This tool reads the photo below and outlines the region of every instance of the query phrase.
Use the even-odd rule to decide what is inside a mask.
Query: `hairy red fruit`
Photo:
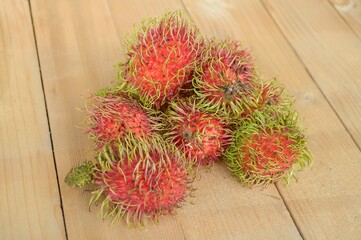
[[[211,115],[211,114],[202,112],[196,109],[194,104],[190,101],[181,102],[179,101],[170,104],[170,108],[167,112],[168,118],[168,127],[166,137],[176,145],[180,150],[180,151],[185,153],[188,161],[193,162],[197,165],[203,164],[204,165],[210,164],[216,162],[223,153],[230,141],[231,135],[224,121]]]
[[[104,97],[98,96],[92,97],[91,106],[87,109],[89,117],[88,120],[88,127],[87,131],[91,138],[95,140],[97,148],[101,150],[105,144],[110,143],[111,145],[116,141],[125,139],[127,136],[131,135],[138,140],[143,139],[152,134],[152,130],[154,129],[155,123],[154,119],[135,101],[121,96],[109,95]]]
[[[212,59],[205,59],[211,61],[203,63],[203,72],[202,79],[206,82],[215,86],[220,86],[226,84],[230,87],[235,84],[242,85],[242,84],[246,85],[249,83],[253,70],[253,65],[251,56],[249,50],[241,48],[240,43],[236,41],[226,41],[219,43],[211,42],[209,47],[204,54]],[[218,97],[224,97],[224,95],[219,94]]]
[[[252,136],[240,149],[240,153],[243,157],[243,169],[250,174],[259,174],[263,176],[267,176],[271,177],[279,173],[289,169],[296,160],[299,154],[298,150],[294,148],[295,141],[289,138],[287,134],[285,134],[278,132],[273,133],[269,133],[260,132],[260,133]],[[254,152],[254,156],[250,152],[250,148]]]
[[[96,202],[102,196],[104,198],[101,211],[104,216],[112,215],[114,219],[123,218],[129,223],[142,223],[147,217],[156,220],[159,215],[171,213],[183,203],[190,189],[190,180],[188,174],[188,169],[185,164],[183,158],[173,145],[168,144],[159,139],[156,141],[150,143],[133,141],[126,145],[120,145],[119,148],[124,150],[117,153],[110,151],[104,151],[100,154],[98,168],[94,174],[94,182],[99,186],[98,190],[92,193],[93,195],[91,202]]]
[[[271,108],[265,108],[260,111],[256,110],[241,122],[235,133],[235,141],[225,155],[225,160],[233,174],[241,180],[242,184],[247,186],[264,185],[283,180],[288,184],[295,173],[302,170],[308,165],[312,164],[312,159],[307,147],[307,140],[303,133],[304,131],[298,127],[297,113],[289,110],[282,112],[283,108],[278,108],[278,112]]]
[[[210,41],[201,54],[203,61],[200,69],[197,69],[196,77],[193,82],[201,108],[207,111],[220,113],[222,117],[230,114],[233,116],[238,116],[244,112],[251,104],[250,102],[255,100],[260,94],[262,85],[261,81],[257,78],[249,51],[242,48],[238,42],[226,40],[222,42]]]
[[[148,106],[154,106],[157,110],[166,101],[171,100],[177,96],[182,86],[191,80],[196,62],[200,59],[198,54],[200,46],[198,34],[198,30],[186,20],[181,12],[174,12],[166,15],[160,19],[152,19],[144,23],[134,37],[135,40],[130,41],[128,54],[129,58],[126,67],[124,77],[124,82],[128,83],[130,91],[136,91],[143,103]]]
[[[104,189],[107,196],[115,203],[119,203],[127,207],[128,214],[140,215],[145,214],[153,216],[162,211],[171,212],[176,205],[184,199],[187,188],[187,175],[181,164],[174,163],[165,165],[160,170],[150,173],[152,167],[139,163],[139,159],[134,159],[133,162],[114,163],[110,170],[97,174],[96,183]],[[155,160],[159,157],[155,154],[149,156]]]

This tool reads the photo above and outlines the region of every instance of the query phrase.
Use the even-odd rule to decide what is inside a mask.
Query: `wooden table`
[[[144,1],[98,0],[0,0],[0,239],[169,239],[361,239],[361,12],[361,0],[206,0],[164,0]],[[310,148],[314,156],[314,167],[299,174],[300,181],[286,188],[282,185],[272,185],[265,189],[245,189],[232,177],[224,164],[217,164],[210,173],[205,173],[195,183],[197,190],[193,199],[176,216],[163,217],[158,225],[150,224],[142,229],[128,229],[122,222],[109,226],[110,220],[101,221],[97,215],[98,210],[95,206],[89,212],[87,204],[90,194],[69,188],[64,184],[64,178],[72,166],[87,159],[92,144],[76,127],[85,116],[74,107],[82,107],[89,92],[108,85],[116,76],[113,66],[125,56],[121,43],[125,34],[131,31],[133,25],[146,17],[162,15],[166,10],[183,9],[206,36],[225,37],[241,40],[252,50],[258,64],[266,77],[277,76],[297,99],[296,107],[305,119],[304,125],[309,129]]]

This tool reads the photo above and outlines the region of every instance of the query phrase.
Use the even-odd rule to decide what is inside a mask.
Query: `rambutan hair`
[[[234,176],[238,177],[243,185],[248,186],[266,185],[282,180],[288,185],[292,177],[295,177],[295,173],[300,171],[312,163],[312,158],[307,146],[307,139],[304,133],[305,130],[298,126],[299,124],[297,112],[290,110],[284,111],[282,108],[275,112],[275,109],[264,109],[261,111],[256,110],[239,124],[238,129],[235,134],[235,141],[225,155],[225,161],[228,165]]]

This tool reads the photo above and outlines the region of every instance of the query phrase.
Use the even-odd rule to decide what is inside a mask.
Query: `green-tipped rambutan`
[[[226,40],[221,42],[211,40],[206,45],[201,53],[202,59],[202,63],[196,70],[195,78],[192,80],[199,103],[197,104],[204,110],[220,114],[220,116],[225,117],[233,116],[235,117],[239,116],[252,106],[257,98],[261,97],[263,83],[256,74],[249,51],[241,47],[239,42]]]
[[[274,109],[268,111],[264,109],[263,111],[256,111],[241,123],[235,135],[235,141],[225,155],[225,160],[233,174],[239,178],[242,183],[246,186],[267,185],[282,179],[288,184],[291,178],[297,172],[303,169],[312,162],[310,154],[306,145],[306,138],[304,134],[304,130],[297,126],[298,118],[297,113],[293,111],[275,112]]]
[[[103,218],[110,216],[114,218],[113,222],[118,219],[123,219],[129,224],[144,224],[147,218],[157,220],[158,216],[164,214],[171,213],[184,202],[186,197],[191,189],[190,184],[193,179],[188,176],[189,169],[185,163],[184,158],[172,144],[169,144],[160,139],[155,138],[150,142],[131,140],[119,143],[119,149],[116,153],[110,148],[101,152],[98,159],[99,163],[97,168],[94,173],[94,182],[100,188],[92,193],[91,203],[101,200],[101,214]]]
[[[265,107],[288,108],[292,102],[289,96],[283,93],[283,87],[274,79],[268,80],[264,80],[256,70],[251,58],[249,50],[242,48],[239,42],[226,40],[222,42],[212,40],[204,47],[201,55],[203,61],[199,68],[196,69],[196,73],[193,82],[198,102],[197,104],[200,109],[210,112],[215,113],[221,117],[233,121],[245,117],[254,111]]]
[[[166,113],[167,119],[166,140],[173,142],[178,147],[181,152],[185,153],[188,161],[193,162],[197,165],[201,164],[206,165],[211,164],[219,160],[219,158],[228,146],[231,140],[231,134],[227,127],[225,121],[210,114],[197,110],[195,102],[191,99],[184,100],[179,100],[170,103],[169,108]]]
[[[128,40],[128,54],[129,58],[127,62],[121,66],[119,76],[121,89],[137,94],[144,105],[154,107],[158,110],[165,101],[171,100],[177,96],[183,85],[187,84],[192,78],[195,66],[199,59],[200,38],[198,30],[186,19],[181,11],[167,13],[163,18],[154,18],[146,20]],[[125,66],[124,70],[121,69]]]
[[[138,140],[142,140],[153,136],[159,124],[159,120],[157,117],[155,112],[149,109],[144,108],[136,101],[120,94],[116,95],[110,94],[111,95],[99,96],[95,96],[91,97],[91,102],[87,108],[88,122],[87,133],[89,133],[90,138],[95,140],[97,149],[102,149],[106,143],[111,145],[115,142],[123,140],[130,136]]]

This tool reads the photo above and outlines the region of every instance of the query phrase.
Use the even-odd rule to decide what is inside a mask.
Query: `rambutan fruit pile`
[[[245,186],[252,187],[260,185],[264,186],[281,181],[288,185],[295,174],[313,162],[307,146],[306,131],[301,127],[297,112],[293,109],[293,101],[276,79],[264,79],[255,64],[249,50],[243,47],[238,41],[210,39],[201,36],[200,31],[179,11],[166,13],[163,17],[146,19],[126,39],[126,60],[117,65],[117,79],[113,84],[91,95],[84,109],[86,117],[84,131],[94,143],[94,156],[86,162],[79,164],[69,172],[65,180],[69,186],[91,190],[90,204],[100,205],[101,218],[112,217],[114,221],[122,219],[129,225],[145,224],[148,220],[157,221],[161,215],[172,214],[185,203],[188,196],[193,191],[192,184],[196,175],[200,173],[202,168],[221,162],[226,163],[231,173]]]

